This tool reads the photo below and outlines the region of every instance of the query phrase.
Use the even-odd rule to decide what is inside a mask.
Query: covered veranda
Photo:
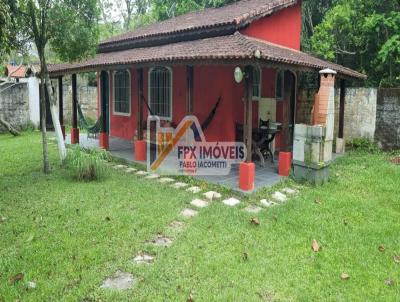
[[[228,177],[208,177],[208,180],[250,192],[263,186],[276,184],[280,179],[277,173],[277,161],[272,164],[268,159],[263,167],[254,151],[253,129],[259,127],[258,115],[254,114],[253,87],[253,69],[258,68],[262,70],[286,70],[284,78],[287,96],[284,105],[284,113],[281,125],[280,147],[277,151],[292,151],[294,134],[297,82],[298,72],[316,72],[328,68],[335,70],[341,79],[344,88],[344,78],[360,78],[365,76],[342,66],[320,60],[305,53],[242,35],[238,32],[232,35],[144,48],[138,48],[97,54],[94,58],[78,63],[54,65],[49,68],[52,77],[57,78],[61,86],[63,75],[72,75],[72,129],[69,143],[96,146],[109,150],[116,155],[129,160],[145,163],[146,153],[145,121],[149,112],[147,107],[145,93],[145,70],[158,66],[163,66],[185,70],[185,77],[175,77],[173,81],[178,82],[185,87],[184,97],[177,104],[186,115],[197,115],[200,107],[208,107],[206,111],[210,111],[212,106],[200,103],[200,99],[194,99],[194,91],[207,89],[197,70],[207,68],[211,70],[226,70],[221,76],[230,77],[226,81],[227,85],[220,89],[226,101],[225,107],[220,108],[220,113],[233,129],[238,121],[243,125],[241,137],[246,145],[248,152],[246,163],[233,169]],[[125,140],[113,136],[109,129],[110,93],[105,87],[111,85],[107,80],[111,71],[128,67],[134,74],[135,90],[131,97],[136,106],[134,108],[135,122],[133,126],[135,135]],[[96,142],[79,135],[77,104],[78,105],[76,73],[97,71],[99,82],[99,113],[101,129]],[[218,123],[214,122],[214,128],[209,131],[211,137],[225,141],[231,139],[235,140],[238,136],[235,130],[230,131],[231,136],[218,135]],[[234,71],[238,66],[244,73],[244,80],[240,83],[235,84]],[[252,176],[242,184],[239,180],[242,173]],[[62,97],[60,93],[60,121],[63,126]],[[215,80],[220,79],[218,74]],[[240,117],[235,116],[236,111]],[[234,99],[240,100],[234,103]]]

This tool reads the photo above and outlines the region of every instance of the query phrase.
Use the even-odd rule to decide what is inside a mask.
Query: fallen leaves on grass
[[[321,204],[321,199],[320,198],[316,198],[314,201],[315,204]]]
[[[23,273],[19,273],[9,279],[9,284],[12,285],[19,281],[23,280],[24,276],[24,274]]]
[[[380,245],[378,249],[380,252],[384,252],[385,250],[385,249],[384,245]]]
[[[312,242],[312,250],[315,252],[319,252],[320,250],[320,246],[317,241],[317,240],[314,239]]]
[[[340,277],[342,280],[346,280],[350,279],[350,275],[345,272],[342,272],[340,276]]]
[[[394,255],[393,259],[396,264],[400,264],[400,255]]]
[[[244,252],[243,255],[243,260],[246,261],[248,260],[249,256],[247,252]]]
[[[0,217],[0,223],[4,223],[7,219],[6,217]]]
[[[343,219],[343,224],[347,226],[348,224],[348,223],[347,219]]]
[[[189,298],[188,296],[187,302],[194,302],[192,292],[190,292],[189,294]]]
[[[391,279],[387,279],[384,281],[385,285],[389,286],[393,286],[394,285],[394,281]]]
[[[260,225],[260,221],[256,218],[252,218],[250,222],[253,226],[254,225],[259,226]]]

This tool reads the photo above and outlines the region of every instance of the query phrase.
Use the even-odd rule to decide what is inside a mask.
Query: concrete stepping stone
[[[115,164],[114,169],[119,170],[127,168],[129,168],[125,165],[116,165]]]
[[[271,207],[275,205],[276,205],[276,203],[268,200],[267,199],[263,199],[260,201],[261,205],[263,205],[265,207]]]
[[[149,173],[145,171],[139,171],[135,173],[137,174],[135,175],[144,176],[149,174]]]
[[[139,264],[149,264],[154,262],[155,258],[155,257],[149,254],[145,253],[139,253],[133,260],[134,263]]]
[[[200,192],[201,190],[200,188],[196,186],[193,186],[189,188],[185,191],[195,194],[196,194]]]
[[[180,221],[173,221],[167,226],[170,228],[176,231],[181,231],[185,227],[185,223]]]
[[[156,174],[151,174],[145,177],[145,179],[147,179],[151,180],[160,178],[160,175]]]
[[[203,194],[207,199],[212,200],[221,198],[223,196],[219,193],[214,191],[210,191],[208,192],[207,192]]]
[[[191,206],[192,205],[198,208],[204,208],[208,206],[209,204],[208,202],[200,199],[195,199],[191,202]]]
[[[188,184],[180,182],[178,182],[170,186],[176,189],[179,189],[184,188],[188,186]]]
[[[279,192],[275,192],[272,196],[273,199],[278,202],[282,203],[287,201],[287,196],[284,194],[278,191]]]
[[[283,193],[290,195],[296,195],[294,194],[298,193],[298,191],[291,188],[285,188],[281,190]]]
[[[150,242],[153,244],[157,246],[168,247],[171,245],[172,245],[173,242],[171,238],[160,235],[159,236]]]
[[[223,200],[223,203],[228,206],[233,207],[239,204],[241,202],[237,199],[235,198],[228,198],[230,199]]]
[[[189,208],[182,210],[183,211],[179,214],[185,218],[191,218],[197,215],[198,213],[198,211],[191,209],[187,209]]]
[[[128,173],[132,173],[137,171],[137,169],[133,168],[130,168],[126,169],[127,174]]]
[[[132,274],[128,273],[118,270],[113,276],[106,279],[104,281],[100,288],[105,289],[120,291],[122,291],[130,289],[136,282],[137,281]]]
[[[244,210],[249,213],[256,214],[262,211],[262,208],[258,206],[251,205],[247,207]]]
[[[165,178],[160,178],[158,181],[163,184],[170,183],[174,182],[175,180],[171,178],[169,178],[163,177]]]

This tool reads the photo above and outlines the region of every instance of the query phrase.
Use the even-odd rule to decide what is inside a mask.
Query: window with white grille
[[[170,69],[165,67],[157,67],[150,70],[149,75],[149,101],[151,110],[153,114],[158,116],[164,119],[172,119],[172,73]]]
[[[114,113],[122,115],[130,115],[131,111],[130,104],[131,104],[130,99],[130,93],[131,95],[130,86],[130,73],[126,70],[119,70],[114,73]]]

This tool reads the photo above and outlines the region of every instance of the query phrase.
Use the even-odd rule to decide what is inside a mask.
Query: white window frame
[[[168,70],[170,74],[170,116],[167,117],[163,116],[159,116],[160,120],[168,121],[172,121],[173,113],[173,72],[172,68],[165,66],[157,66],[150,68],[148,72],[148,104],[150,107],[151,109],[151,73],[152,73],[154,69],[160,68],[164,68]]]
[[[253,69],[257,71],[258,71],[259,75],[259,85],[258,83],[259,95],[257,96],[253,95],[254,89],[254,83],[252,86],[252,98],[254,101],[258,101],[261,100],[262,96],[262,90],[261,92],[262,86],[262,70],[261,68],[257,66],[253,66]],[[254,82],[254,78],[253,76],[253,80]]]
[[[113,113],[113,115],[121,116],[125,116],[130,117],[131,115],[131,105],[132,101],[131,96],[131,89],[132,80],[131,73],[129,69],[122,69],[118,70],[112,71],[112,83],[113,103],[112,107]],[[128,97],[129,113],[119,112],[115,110],[115,87],[116,89],[115,82],[115,76],[118,71],[125,71],[128,73],[129,79],[129,89]]]

